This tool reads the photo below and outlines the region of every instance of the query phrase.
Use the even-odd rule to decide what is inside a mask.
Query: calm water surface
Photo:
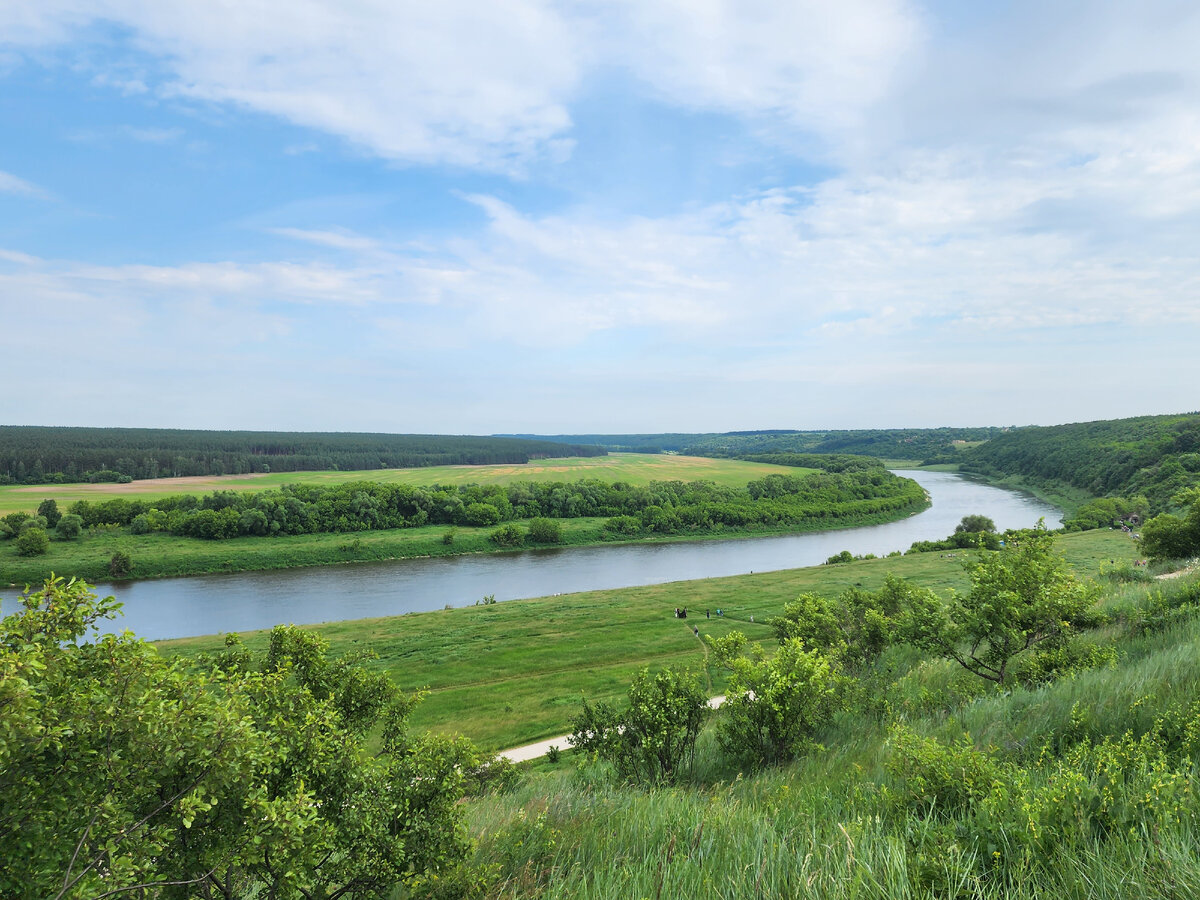
[[[282,622],[304,624],[398,614],[474,604],[487,594],[503,600],[794,568],[818,564],[842,550],[880,555],[907,549],[915,541],[945,538],[967,513],[992,517],[999,529],[1033,526],[1043,516],[1051,528],[1061,522],[1061,511],[1029,495],[984,485],[947,472],[899,472],[921,483],[932,496],[933,507],[908,519],[884,525],[787,536],[635,546],[608,546],[393,561],[313,568],[200,576],[98,586],[103,595],[112,594],[124,604],[124,616],[111,623],[111,630],[131,629],[142,637],[157,639],[266,628]],[[11,611],[16,591],[3,590],[4,608]]]

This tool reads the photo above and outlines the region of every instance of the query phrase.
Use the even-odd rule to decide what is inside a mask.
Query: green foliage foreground
[[[532,776],[511,793],[475,802],[470,821],[479,843],[473,863],[488,874],[487,898],[1045,898],[1194,898],[1200,890],[1200,771],[1200,581],[1111,590],[1098,607],[1098,618],[1081,640],[1108,653],[1083,654],[1054,680],[1018,679],[1002,690],[948,660],[925,657],[908,646],[893,646],[858,677],[874,687],[813,731],[821,747],[790,764],[759,769],[757,760],[732,764],[720,741],[725,709],[716,713],[716,727],[701,733],[689,779],[655,790],[622,784],[621,772],[589,762]]]
[[[451,871],[467,849],[457,803],[478,760],[466,741],[410,735],[405,724],[415,698],[402,695],[385,675],[362,668],[357,657],[330,658],[325,640],[294,628],[275,628],[267,652],[256,658],[233,639],[224,653],[197,666],[169,660],[131,635],[96,637],[91,626],[114,611],[112,599],[98,601],[83,582],[54,579],[23,598],[24,612],[0,621],[0,879],[0,896],[16,898],[188,897],[357,898],[386,895],[398,885],[414,889],[440,872]]]

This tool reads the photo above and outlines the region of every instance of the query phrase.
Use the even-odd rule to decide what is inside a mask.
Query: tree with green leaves
[[[1157,516],[1146,523],[1141,532],[1141,545],[1144,553],[1153,560],[1183,559],[1200,554],[1200,488],[1193,488],[1179,493],[1173,498],[1173,502],[1187,511],[1182,516],[1168,513]]]
[[[573,734],[567,739],[574,748],[585,752],[592,752],[613,763],[619,777],[632,781],[656,784],[673,782],[692,764],[697,737],[708,711],[707,699],[694,676],[665,669],[653,674],[644,669],[629,686],[629,707],[619,712],[604,702],[590,704],[584,699],[582,712],[572,720]]]
[[[43,517],[47,520],[48,527],[52,528],[56,527],[62,514],[58,508],[56,500],[49,498],[41,502],[37,510],[37,514]]]
[[[903,631],[907,641],[954,661],[973,674],[1001,685],[1007,684],[1014,660],[1035,648],[1046,651],[1062,648],[1071,638],[1074,627],[1083,621],[1098,597],[1095,587],[1078,579],[1054,549],[1054,539],[1040,522],[1037,529],[1006,545],[1001,551],[986,554],[966,567],[973,587],[964,596],[954,592],[944,601],[928,589],[911,588]]]
[[[978,514],[971,514],[963,517],[960,522],[955,528],[955,533],[979,533],[983,532],[990,533],[997,531],[994,521],[990,518],[984,515]]]
[[[95,624],[119,608],[112,598],[98,600],[86,583],[53,579],[22,598],[23,612],[0,619],[0,846],[0,897],[100,898],[126,895],[190,898],[360,898],[385,896],[399,885],[418,890],[427,877],[456,867],[467,847],[458,801],[476,756],[465,742],[409,734],[405,721],[416,698],[403,695],[382,674],[363,667],[361,657],[331,658],[322,639],[294,628],[276,629],[268,652],[259,659],[232,639],[226,652],[200,666],[165,657],[132,635],[98,635]]]
[[[78,538],[82,532],[82,519],[79,515],[69,514],[60,517],[54,532],[58,538],[62,540],[74,540]]]

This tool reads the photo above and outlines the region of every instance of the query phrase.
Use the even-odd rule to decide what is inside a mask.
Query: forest
[[[1027,427],[1005,432],[961,454],[960,471],[991,477],[1021,476],[1035,483],[1056,482],[1078,488],[1097,497],[1145,497],[1150,513],[1162,512],[1171,506],[1173,497],[1184,488],[1200,483],[1200,413],[1182,415],[1141,417],[1044,427]]]
[[[970,443],[989,440],[1006,430],[999,427],[946,427],[939,428],[839,430],[829,431],[768,430],[719,433],[622,434],[608,435],[591,434],[546,436],[514,435],[521,438],[559,441],[575,444],[600,446],[612,452],[676,452],[688,455],[745,458],[749,455],[772,453],[831,454],[848,454],[888,459],[924,459],[935,456],[953,458],[955,440]]]
[[[445,435],[220,431],[161,429],[0,426],[0,484],[70,483],[88,481],[121,481],[165,477],[231,475],[248,473],[426,467],[440,465],[521,464],[535,458],[605,455],[606,450],[595,445],[569,445],[541,440]]]

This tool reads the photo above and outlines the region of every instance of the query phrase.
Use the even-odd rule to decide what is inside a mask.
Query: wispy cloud
[[[7,193],[42,198],[48,196],[44,190],[30,182],[4,171],[0,171],[0,193]]]

